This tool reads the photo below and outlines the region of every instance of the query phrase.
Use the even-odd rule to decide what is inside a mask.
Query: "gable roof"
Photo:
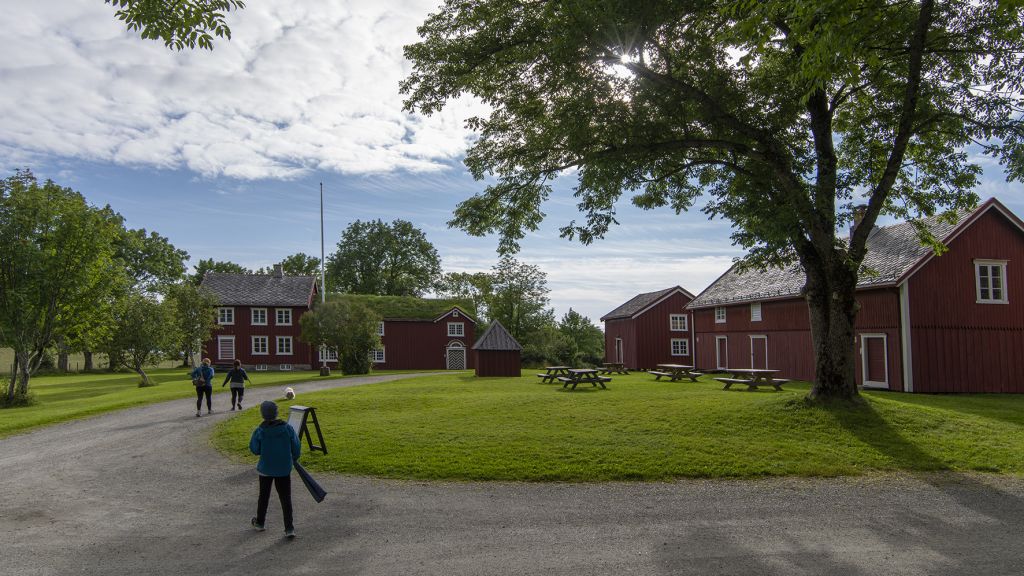
[[[500,323],[495,319],[471,348],[475,350],[506,351],[519,351],[523,348]]]
[[[312,276],[286,276],[276,277],[271,275],[226,273],[206,272],[200,286],[213,293],[219,305],[262,306],[309,306],[316,289],[316,278]]]
[[[475,323],[473,316],[474,311],[470,302],[462,299],[432,299],[407,296],[390,296],[359,294],[329,294],[328,299],[342,299],[362,303],[376,312],[385,320],[396,321],[400,320],[413,321],[437,321],[449,314],[453,309],[457,309],[470,321]]]
[[[913,223],[905,222],[875,229],[867,239],[867,251],[862,267],[869,271],[860,273],[857,289],[898,285],[935,255],[933,250],[920,244]],[[799,295],[806,279],[802,266],[796,263],[783,269],[749,270],[741,274],[734,265],[689,303],[688,308],[693,309],[728,304],[793,297]],[[995,199],[991,198],[956,224],[950,224],[933,217],[922,220],[922,224],[937,238],[947,244],[991,208],[997,209],[1024,231],[1024,224]]]
[[[610,312],[600,318],[601,321],[626,318],[632,318],[640,315],[670,296],[676,293],[681,293],[690,299],[694,298],[692,294],[679,286],[675,286],[659,291],[639,294]]]

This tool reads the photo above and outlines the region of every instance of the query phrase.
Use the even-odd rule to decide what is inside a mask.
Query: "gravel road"
[[[411,482],[322,475],[318,478],[330,494],[322,504],[315,504],[295,477],[293,487],[298,538],[284,540],[276,496],[272,496],[267,532],[254,533],[247,524],[255,509],[256,474],[251,466],[226,460],[208,444],[213,424],[234,414],[225,411],[195,419],[194,401],[180,400],[64,424],[0,440],[0,575],[245,574],[474,575],[710,575],[915,575],[1024,575],[1024,478],[952,474],[837,479],[777,479],[750,481],[683,481],[667,483],[548,484]],[[295,385],[299,395],[312,390],[398,379],[384,376]],[[280,393],[279,389],[257,388],[246,391],[248,407]]]

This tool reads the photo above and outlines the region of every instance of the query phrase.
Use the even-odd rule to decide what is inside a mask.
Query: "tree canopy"
[[[198,286],[207,272],[246,274],[251,274],[252,271],[238,264],[228,261],[216,261],[211,258],[207,259],[201,259],[195,267],[194,272],[189,277],[190,282]]]
[[[230,39],[231,31],[225,20],[226,12],[243,9],[246,4],[241,0],[104,0],[117,8],[116,17],[124,22],[130,31],[139,31],[142,38],[164,40],[165,46],[177,50],[198,48],[213,50],[214,36]]]
[[[788,0],[571,0],[548,2],[449,0],[418,29],[423,41],[405,48],[414,69],[402,86],[408,110],[431,114],[464,93],[488,103],[491,113],[467,122],[480,135],[467,153],[466,165],[477,179],[497,176],[483,191],[459,205],[451,222],[473,234],[500,233],[502,250],[514,250],[525,233],[538,229],[554,178],[572,171],[584,222],[567,222],[561,233],[589,244],[616,223],[616,203],[625,192],[638,207],[689,210],[701,197],[705,213],[730,219],[735,225],[733,240],[749,250],[743,266],[782,266],[796,261],[802,265],[817,369],[811,398],[855,397],[853,323],[858,307],[853,297],[868,235],[881,213],[912,219],[948,210],[946,218],[975,205],[979,165],[969,146],[1003,163],[1011,180],[1024,177],[1024,131],[1021,99],[1024,62],[1021,3],[992,0],[803,2]],[[851,222],[855,204],[867,206],[848,243],[837,231]],[[922,241],[942,249],[920,226]]]
[[[407,221],[399,219],[387,224],[379,220],[363,222],[358,220],[348,226],[343,232],[336,251],[327,258],[328,285],[332,291],[397,296],[419,296],[432,287],[441,273],[440,258],[436,249],[427,239],[424,233]]]
[[[380,347],[378,328],[381,316],[363,303],[352,299],[336,299],[322,303],[317,303],[312,311],[303,315],[300,319],[302,340],[317,347],[324,346],[338,352],[339,365],[345,374],[367,374],[371,367],[370,352]]]
[[[291,276],[319,276],[320,272],[320,259],[300,252],[286,257],[280,262],[284,274]],[[274,274],[274,265],[260,269],[255,273],[262,274]]]

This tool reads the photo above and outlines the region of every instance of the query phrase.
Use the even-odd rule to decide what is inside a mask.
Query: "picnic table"
[[[732,374],[731,378],[720,377],[715,379],[725,384],[723,389],[728,390],[734,384],[746,385],[749,391],[754,391],[760,386],[772,386],[776,391],[781,391],[781,385],[788,382],[788,379],[782,379],[773,377],[780,371],[773,369],[733,368],[725,368],[726,371]]]
[[[608,374],[617,373],[627,375],[629,374],[628,370],[622,362],[607,362],[602,364],[603,368],[599,369],[602,374]]]
[[[656,376],[656,380],[659,381],[661,377],[667,377],[671,381],[677,381],[683,378],[689,378],[691,382],[696,382],[698,378],[703,374],[696,371],[694,366],[677,364],[657,364],[658,370],[649,371],[649,373]]]
[[[546,373],[537,373],[536,376],[542,378],[542,383],[554,382],[559,376],[568,376],[570,368],[569,366],[545,366]]]
[[[563,389],[572,384],[571,389],[575,389],[578,384],[590,383],[594,387],[599,386],[603,389],[606,389],[605,382],[611,382],[611,377],[600,376],[598,369],[569,369],[567,376],[559,376],[558,380],[563,382]]]

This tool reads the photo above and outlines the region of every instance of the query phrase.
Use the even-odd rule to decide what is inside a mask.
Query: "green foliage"
[[[435,248],[426,238],[425,234],[407,221],[398,219],[387,225],[380,220],[365,222],[357,220],[345,229],[334,253],[328,257],[327,266],[328,285],[332,291],[397,296],[418,296],[432,287],[441,273],[440,258]]]
[[[281,261],[282,270],[285,275],[292,276],[319,276],[320,272],[320,259],[300,252],[286,257]],[[255,271],[258,274],[270,275],[274,273],[274,266],[269,266]]]
[[[189,276],[189,281],[197,286],[201,284],[204,276],[207,272],[244,274],[252,274],[252,271],[238,264],[227,261],[215,261],[212,258],[208,259],[201,259],[195,267],[194,273]]]
[[[164,237],[155,232],[148,232],[144,229],[124,229],[123,218],[108,207],[106,209],[121,228],[121,234],[118,240],[116,257],[125,269],[134,288],[141,291],[163,293],[169,285],[179,282],[184,277],[186,270],[185,262],[188,258],[187,252],[177,249]]]
[[[243,0],[104,0],[118,9],[115,13],[118,19],[126,23],[128,30],[139,31],[143,39],[161,39],[169,49],[198,48],[212,50],[214,36],[230,39],[231,32],[225,21],[225,12],[245,8]]]
[[[546,283],[546,274],[537,266],[522,263],[510,256],[503,256],[492,269],[491,280],[491,294],[486,297],[488,312],[491,319],[500,321],[514,338],[526,347],[529,343],[532,334],[545,326],[554,324],[553,311],[549,308],[548,289]]]
[[[179,331],[176,305],[174,300],[168,299],[160,301],[139,293],[131,293],[119,300],[113,310],[114,329],[104,344],[103,349],[111,359],[136,372],[142,379],[142,386],[153,385],[143,368],[175,353],[182,337]],[[111,369],[117,368],[112,364]]]
[[[590,319],[570,309],[558,324],[558,330],[562,338],[562,346],[559,361],[567,365],[577,366],[582,365],[598,365],[603,361],[604,353],[604,336],[603,331],[592,323]]]
[[[487,308],[487,301],[493,295],[492,276],[486,272],[470,273],[457,272],[444,274],[434,287],[435,291],[439,296],[471,302],[476,314],[477,321],[483,323],[489,323],[489,312]]]
[[[367,374],[370,370],[370,352],[380,347],[381,343],[378,333],[378,328],[381,316],[363,303],[346,299],[337,299],[316,305],[312,311],[303,315],[300,319],[302,340],[316,346],[323,346],[338,351],[339,364],[344,374]]]
[[[364,305],[378,314],[381,318],[404,319],[433,320],[448,312],[454,307],[457,307],[473,317],[474,310],[470,302],[458,298],[436,299],[431,299],[406,296],[383,296],[360,294],[332,294],[328,296],[328,301],[343,301]]]
[[[183,359],[187,363],[191,363],[195,355],[201,348],[201,343],[208,340],[213,332],[217,329],[215,306],[218,302],[216,296],[210,292],[188,282],[183,282],[169,287],[167,293],[168,301],[173,302],[176,313],[176,332],[179,336],[176,346],[176,350],[180,351]]]

